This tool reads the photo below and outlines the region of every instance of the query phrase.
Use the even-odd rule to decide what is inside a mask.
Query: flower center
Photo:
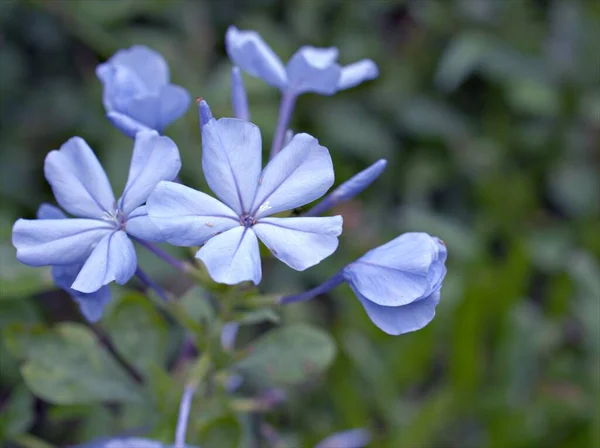
[[[118,207],[112,212],[106,212],[102,215],[101,219],[106,221],[110,221],[114,223],[116,228],[125,229],[126,217],[124,213]]]
[[[242,214],[240,217],[240,224],[247,228],[249,228],[256,224],[256,219],[248,214]]]

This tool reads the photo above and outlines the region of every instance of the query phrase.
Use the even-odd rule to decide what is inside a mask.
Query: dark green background
[[[81,320],[69,297],[52,290],[47,271],[19,266],[9,241],[11,224],[18,216],[32,217],[40,202],[53,200],[42,171],[44,155],[75,134],[85,138],[100,157],[118,193],[125,182],[132,144],[105,120],[95,66],[120,48],[139,42],[160,51],[170,63],[173,81],[208,101],[216,117],[231,115],[228,86],[230,65],[224,53],[224,35],[228,24],[259,31],[284,61],[302,44],[339,47],[341,64],[369,56],[380,66],[381,78],[330,98],[307,94],[300,98],[291,127],[314,135],[333,154],[337,184],[382,157],[389,161],[385,173],[365,193],[335,210],[345,216],[339,251],[317,267],[300,274],[273,260],[264,261],[264,291],[292,292],[313,286],[362,253],[406,231],[425,231],[443,238],[449,248],[448,271],[435,320],[423,331],[392,338],[374,327],[346,285],[310,303],[292,305],[283,312],[285,321],[311,321],[333,332],[339,348],[335,364],[320,381],[290,391],[290,400],[268,420],[297,434],[306,447],[333,431],[362,426],[372,429],[376,447],[400,448],[557,447],[600,447],[600,183],[600,2],[593,0],[426,0],[166,1],[21,1],[1,0],[0,5],[0,323]],[[89,425],[115,430],[98,409],[86,410],[88,421],[70,417],[78,413],[37,401],[24,426],[33,434],[60,445],[94,433]],[[200,167],[200,139],[195,103],[185,116],[165,132],[177,143],[184,161],[183,182],[206,191]],[[253,121],[261,127],[266,154],[277,116],[278,92],[258,80],[245,77]],[[0,344],[0,408],[20,381],[16,362]],[[168,286],[174,274],[144,254],[145,267]]]

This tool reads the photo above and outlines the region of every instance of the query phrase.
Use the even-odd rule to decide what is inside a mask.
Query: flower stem
[[[170,302],[172,301],[166,291],[155,282],[143,271],[138,267],[136,270],[135,274],[140,281],[148,288],[154,290],[157,295],[166,302]]]
[[[142,246],[175,268],[184,272],[189,272],[191,268],[189,264],[174,257],[164,251],[156,246],[150,243],[140,239],[133,237],[132,238]]]
[[[196,390],[196,384],[189,384],[184,388],[184,392],[180,403],[179,412],[176,429],[175,442],[175,448],[184,448],[189,417],[193,396]]]
[[[284,92],[280,105],[278,122],[272,144],[270,158],[271,159],[282,149],[284,138],[294,109],[297,96],[293,91],[288,90]]]
[[[318,295],[323,294],[331,290],[336,287],[343,282],[343,276],[341,272],[339,272],[333,276],[329,279],[318,286],[310,290],[297,294],[284,297],[279,299],[279,303],[283,305],[295,302],[308,300],[313,298]]]

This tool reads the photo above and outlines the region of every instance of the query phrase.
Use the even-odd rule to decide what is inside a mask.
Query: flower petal
[[[123,114],[118,112],[113,111],[107,113],[107,117],[117,129],[118,129],[125,135],[133,139],[137,133],[141,131],[148,131],[152,129],[136,120]]]
[[[176,177],[181,167],[181,162],[178,149],[174,142],[169,137],[160,137],[156,131],[143,131],[136,135],[133,153],[131,161],[127,183],[123,194],[119,201],[119,206],[122,211],[127,214],[145,202],[149,195],[159,182],[165,180],[170,181]]]
[[[134,210],[128,215],[126,223],[126,232],[134,237],[145,241],[158,242],[165,241],[162,233],[156,224],[149,218],[148,213],[147,206],[140,206]]]
[[[46,219],[30,220],[18,219],[13,227],[12,242],[17,251],[17,259],[21,262],[30,266],[63,265],[82,262],[92,250],[94,245],[106,235],[114,231],[114,227],[110,223],[97,220],[81,219]]]
[[[104,286],[92,293],[83,293],[70,288],[82,268],[82,264],[72,264],[74,265],[56,266],[52,266],[52,275],[55,284],[67,292],[78,304],[82,313],[87,320],[91,322],[96,322],[101,318],[105,307],[111,299],[110,287]]]
[[[90,293],[97,291],[103,286],[114,280],[119,284],[124,284],[133,276],[137,267],[137,259],[134,247],[127,235],[124,231],[115,231],[110,234],[105,236],[97,245],[89,256],[71,287],[79,292]]]
[[[343,67],[341,71],[341,75],[338,84],[338,90],[344,90],[355,86],[365,81],[374,79],[379,76],[379,71],[377,66],[371,59],[364,59]]]
[[[155,94],[141,95],[130,99],[118,109],[122,114],[129,117],[133,120],[138,122],[152,130],[162,131],[160,118],[161,102],[160,92]]]
[[[253,230],[242,226],[238,226],[211,239],[197,252],[196,257],[204,262],[210,275],[214,281],[231,285],[250,280],[256,284],[260,282],[262,274],[258,241]]]
[[[276,257],[294,269],[301,271],[317,264],[335,251],[338,245],[338,237],[342,231],[342,216],[328,217],[268,218],[261,219],[253,228],[257,235]]]
[[[78,137],[73,137],[61,146],[60,150],[53,150],[46,157],[44,167],[45,176],[51,186],[58,204],[66,211],[78,217],[91,218],[101,218],[105,212],[113,212],[115,200],[107,177],[94,153],[84,140]]]
[[[38,219],[67,219],[67,216],[57,207],[53,205],[46,203],[42,203],[39,207],[36,215]]]
[[[317,48],[309,46],[303,46],[292,57],[288,63],[286,70],[289,81],[289,89],[298,94],[310,92],[326,95],[334,94],[338,89],[338,84],[341,72],[341,68],[336,62],[338,51],[335,47],[327,48]]]
[[[160,95],[160,106],[157,130],[161,131],[174,121],[183,115],[189,107],[191,103],[191,97],[187,90],[180,86],[172,84],[169,84],[162,89]]]
[[[330,188],[334,181],[334,174],[332,162],[327,148],[319,145],[317,139],[307,134],[301,133],[294,136],[290,143],[271,160],[262,173],[261,180],[252,208],[252,216],[259,218],[304,205],[320,197]]]
[[[232,108],[235,118],[241,119],[246,121],[250,121],[250,117],[247,94],[239,67],[233,66],[231,74],[231,92]]]
[[[151,220],[160,230],[162,234],[162,240],[178,246],[189,246],[202,245],[205,241],[219,233],[240,225],[239,219],[236,213],[219,201],[203,193],[183,185],[171,182],[160,182],[148,199],[147,208]]]
[[[368,252],[361,258],[347,266],[343,270],[345,279],[366,298],[380,305],[387,307],[405,305],[425,296],[431,293],[431,287],[428,277],[429,270],[438,255],[437,243],[427,233],[406,233],[383,245]]]
[[[286,88],[287,81],[285,69],[280,59],[258,34],[253,31],[240,31],[234,26],[230,26],[227,31],[225,40],[227,53],[234,64],[238,66],[252,76],[259,77],[269,84],[282,89]]]
[[[391,335],[398,335],[418,330],[426,326],[435,317],[435,309],[440,299],[440,292],[437,291],[422,299],[406,305],[395,307],[382,306],[374,303],[361,295],[359,291],[354,288],[352,288],[362,304],[369,317],[375,325],[385,332]]]
[[[202,165],[208,185],[222,201],[239,214],[249,211],[257,189],[261,169],[262,151],[260,130],[253,124],[239,119],[224,118],[217,120],[212,120],[202,127]]]

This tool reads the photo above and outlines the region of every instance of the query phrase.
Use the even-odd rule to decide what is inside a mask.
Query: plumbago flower
[[[189,93],[183,88],[170,83],[169,67],[163,57],[158,53],[144,46],[137,45],[127,49],[118,50],[108,61],[96,67],[96,74],[104,86],[103,95],[103,101],[109,120],[122,132],[129,137],[133,138],[138,131],[151,129],[162,133],[165,127],[185,113],[191,102]]]
[[[78,137],[71,138],[58,150],[51,151],[46,158],[44,168],[46,178],[50,184],[58,204],[67,212],[76,217],[67,219],[58,209],[43,208],[37,220],[18,219],[13,227],[12,241],[17,251],[17,257],[22,263],[32,266],[54,265],[54,276],[59,286],[66,289],[80,302],[85,299],[87,305],[94,301],[93,310],[85,313],[87,318],[98,319],[102,307],[108,299],[106,290],[102,290],[103,286],[113,281],[123,285],[135,274],[137,266],[137,257],[130,237],[145,241],[161,241],[162,237],[159,230],[148,218],[145,202],[149,194],[160,180],[173,180],[181,168],[178,149],[169,138],[160,136],[154,131],[142,131],[136,136],[128,180],[123,195],[116,202],[107,177],[94,153],[84,140]],[[79,293],[92,294],[87,297]]]
[[[182,185],[170,182],[160,182],[148,200],[148,211],[152,220],[171,244],[182,246],[202,246],[196,255],[206,266],[211,277],[219,283],[234,284],[247,280],[259,284],[262,275],[258,242],[257,238],[262,240],[274,256],[296,270],[304,270],[318,263],[336,250],[342,227],[342,216],[277,218],[272,215],[307,204],[322,196],[333,185],[334,175],[331,158],[327,149],[319,145],[316,139],[306,134],[297,134],[285,148],[261,171],[262,150],[260,130],[253,124],[239,119],[225,118],[217,120],[211,117],[207,105],[203,100],[200,105],[202,118],[202,164],[207,183],[221,201]]]

